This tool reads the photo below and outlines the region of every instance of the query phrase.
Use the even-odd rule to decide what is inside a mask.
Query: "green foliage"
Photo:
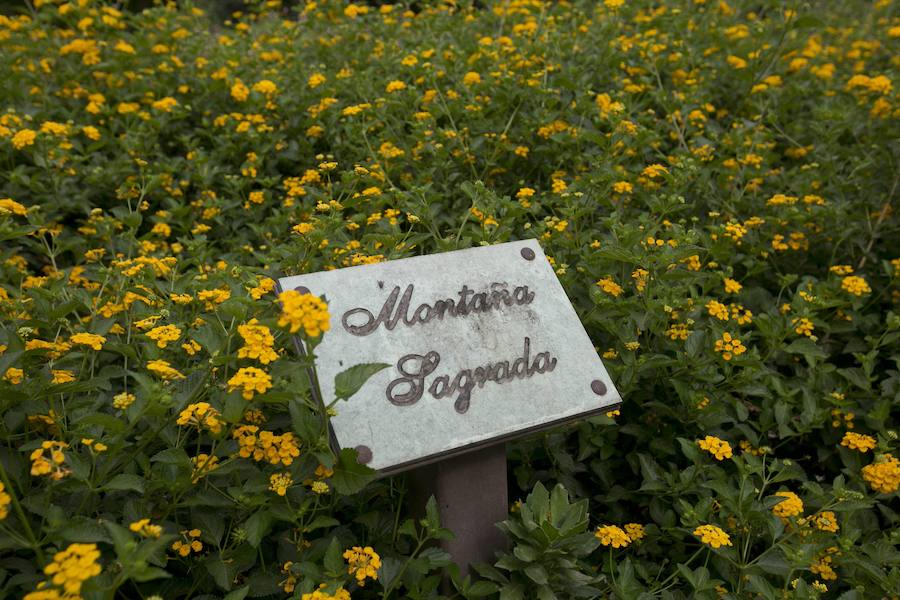
[[[518,510],[499,526],[512,542],[512,551],[501,555],[494,568],[484,565],[479,568],[479,573],[500,584],[500,597],[505,599],[536,598],[543,600],[558,598],[588,598],[597,596],[601,590],[593,585],[599,579],[586,559],[598,545],[597,539],[588,529],[587,499],[570,502],[567,491],[558,483],[549,494],[542,484],[538,483]]]
[[[86,564],[70,573],[83,598],[426,598],[575,593],[566,586],[592,586],[600,597],[736,598],[892,597],[900,587],[897,489],[900,484],[896,423],[900,394],[900,285],[898,23],[896,1],[796,3],[772,0],[548,2],[424,3],[378,7],[325,0],[288,10],[262,1],[218,24],[184,1],[124,14],[102,2],[30,2],[0,27],[0,597],[22,597],[36,590],[71,553]],[[624,399],[621,410],[508,444],[512,497],[531,496],[507,522],[512,550],[487,579],[461,576],[435,544],[446,537],[433,504],[422,521],[409,503],[403,477],[376,478],[348,449],[335,454],[327,438],[326,415],[353,402],[374,365],[342,373],[338,394],[320,404],[308,377],[328,308],[313,302],[284,315],[271,278],[527,238],[538,239]],[[297,355],[295,336],[304,338],[311,355]],[[545,496],[551,514],[530,507]]]

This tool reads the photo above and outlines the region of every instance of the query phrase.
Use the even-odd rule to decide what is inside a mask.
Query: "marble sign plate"
[[[358,448],[360,461],[387,474],[609,409],[622,401],[537,240],[528,240],[281,278],[279,289],[305,289],[328,300],[332,326],[316,349],[319,382],[326,404],[334,399],[334,376],[359,363],[387,363],[391,366],[373,375],[350,400],[338,402],[332,424],[334,440],[342,448]]]

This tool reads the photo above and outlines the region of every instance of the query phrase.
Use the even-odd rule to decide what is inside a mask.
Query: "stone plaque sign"
[[[357,448],[361,461],[387,474],[610,409],[621,399],[546,257],[535,239],[282,278],[279,288],[306,290],[327,300],[332,326],[316,349],[319,382],[326,403],[335,397],[334,376],[359,363],[386,363],[390,365],[370,378],[350,400],[339,402],[331,423],[338,446]]]

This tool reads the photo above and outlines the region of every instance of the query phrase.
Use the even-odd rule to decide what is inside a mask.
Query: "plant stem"
[[[37,556],[39,561],[42,565],[46,564],[45,556],[37,540],[24,511],[17,497],[16,491],[13,487],[3,464],[2,460],[0,460],[0,475],[11,499],[13,507],[21,523],[33,550]]]

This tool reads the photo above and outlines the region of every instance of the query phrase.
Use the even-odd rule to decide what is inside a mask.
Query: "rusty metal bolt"
[[[358,454],[357,462],[364,465],[369,463],[372,459],[373,455],[371,450],[368,446],[364,445],[360,445],[355,448]]]
[[[607,387],[602,381],[598,380],[593,380],[591,384],[591,388],[594,393],[601,396],[605,395],[607,392]]]

